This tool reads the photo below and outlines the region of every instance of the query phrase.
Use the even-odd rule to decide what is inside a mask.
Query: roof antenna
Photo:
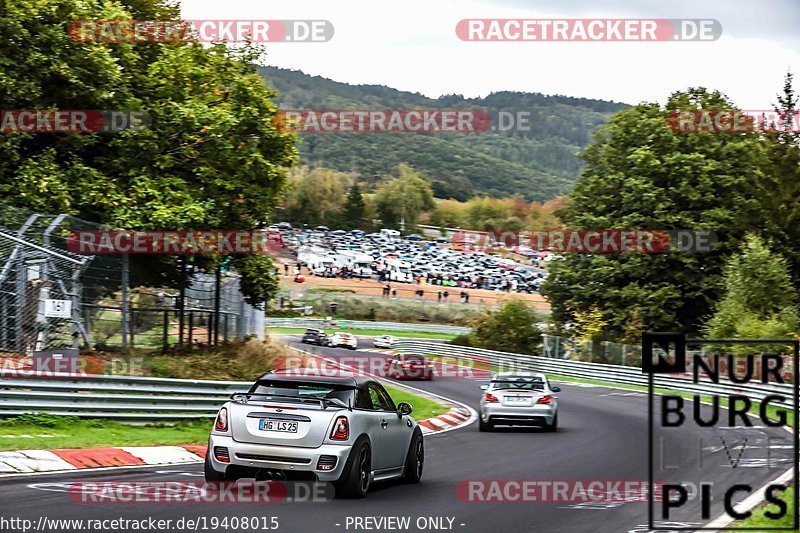
[[[351,397],[348,397],[348,410],[352,412],[353,410],[352,405],[352,401]]]

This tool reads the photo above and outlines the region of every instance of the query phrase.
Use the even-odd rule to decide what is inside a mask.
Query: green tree
[[[359,185],[356,181],[350,188],[348,192],[342,215],[343,224],[345,228],[350,229],[364,228],[366,225],[366,204]]]
[[[23,207],[48,212],[63,212],[120,229],[253,229],[268,221],[285,182],[287,171],[297,158],[294,135],[277,130],[272,122],[278,107],[273,103],[276,93],[267,87],[254,65],[262,50],[249,46],[231,49],[222,44],[211,46],[187,42],[148,45],[131,43],[78,43],[70,39],[67,26],[72,20],[180,19],[179,6],[164,0],[131,0],[95,2],[76,0],[16,0],[0,3],[0,101],[5,109],[83,109],[140,111],[152,120],[147,128],[113,133],[69,134],[35,133],[0,135],[0,200]],[[174,258],[150,257],[147,270],[155,279],[174,268]]]
[[[306,224],[313,226],[322,224],[331,227],[339,227],[342,223],[342,210],[346,203],[346,194],[347,184],[353,179],[351,175],[324,168],[315,168],[302,167],[291,170],[289,184],[284,205],[286,218],[293,223]]]
[[[586,167],[572,195],[569,205],[558,213],[570,229],[684,229],[714,231],[720,242],[709,252],[690,252],[675,250],[657,254],[572,254],[549,263],[551,274],[542,289],[552,305],[554,319],[562,324],[573,320],[575,314],[595,308],[601,312],[611,336],[623,334],[633,317],[650,329],[678,329],[698,331],[720,293],[723,262],[736,248],[746,232],[760,226],[764,217],[758,194],[765,161],[763,144],[756,134],[728,135],[677,133],[668,127],[666,113],[681,109],[728,109],[734,107],[722,94],[701,89],[692,89],[671,95],[665,107],[645,103],[617,114],[597,133],[593,142],[582,154]]]
[[[778,102],[774,109],[784,118],[783,124],[776,124],[773,131],[765,134],[767,161],[760,197],[764,203],[767,216],[765,223],[774,235],[774,242],[789,260],[795,286],[800,288],[800,133],[793,125],[798,109],[798,99],[793,87],[793,74],[787,73],[784,82],[783,93],[778,96]]]
[[[799,320],[797,310],[797,293],[792,283],[788,261],[781,254],[774,251],[757,235],[751,234],[746,237],[740,252],[728,259],[724,271],[725,294],[705,328],[711,338],[783,338],[797,335]]]
[[[232,263],[241,277],[241,289],[247,302],[257,308],[263,309],[265,303],[277,295],[278,288],[278,282],[275,274],[275,264],[270,256],[258,254],[254,254],[236,257]]]
[[[384,227],[398,228],[405,223],[405,230],[412,230],[416,227],[420,214],[435,207],[433,196],[430,183],[421,177],[409,166],[402,164],[398,166],[399,176],[384,183],[376,190],[374,201],[379,216]]]
[[[518,353],[536,354],[541,343],[541,331],[537,324],[541,322],[541,318],[536,311],[519,298],[509,298],[499,309],[488,309],[482,313],[471,322],[472,330],[469,335],[470,344],[481,348]]]

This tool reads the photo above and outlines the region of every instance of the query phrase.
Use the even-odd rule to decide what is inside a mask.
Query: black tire
[[[340,479],[334,483],[337,497],[356,499],[365,497],[369,489],[371,482],[371,450],[369,445],[366,441],[362,441],[355,446],[351,452]]]
[[[546,431],[551,432],[556,432],[558,428],[558,414],[556,413],[551,424],[550,424],[545,427]]]
[[[490,422],[483,422],[482,418],[479,415],[478,423],[479,421],[479,431],[482,432],[487,432],[492,430],[494,425]]]
[[[415,484],[421,482],[424,464],[424,441],[421,432],[417,429],[412,437],[406,459],[404,471],[404,480],[408,483]]]
[[[231,483],[236,480],[230,479],[226,476],[225,472],[219,472],[215,470],[212,466],[210,462],[210,457],[208,454],[212,452],[209,447],[204,463],[204,475],[206,483]]]

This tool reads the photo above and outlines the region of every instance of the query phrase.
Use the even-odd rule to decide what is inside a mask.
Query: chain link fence
[[[642,367],[642,357],[641,346],[603,341],[581,340],[545,334],[542,338],[542,357],[600,363],[613,365]]]
[[[176,260],[173,279],[185,280],[160,287],[143,286],[135,280],[147,277],[148,262],[123,255],[84,255],[71,252],[66,243],[72,232],[105,229],[98,225],[67,215],[49,215],[0,204],[0,354],[30,355],[34,351],[93,348],[107,351],[160,350],[197,344],[214,344],[251,335],[264,337],[264,312],[246,303],[240,289],[239,276],[232,272],[205,272],[183,259]]]

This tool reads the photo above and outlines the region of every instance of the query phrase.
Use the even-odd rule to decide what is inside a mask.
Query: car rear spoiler
[[[352,411],[353,409],[349,398],[347,404],[337,398],[322,398],[318,399],[310,398],[302,398],[297,396],[273,394],[253,393],[235,393],[230,396],[231,400],[237,403],[245,403],[253,397],[261,397],[269,399],[274,398],[279,399],[289,399],[292,401],[287,403],[293,403],[293,402],[318,404],[322,409],[326,409],[331,405],[347,409]],[[244,396],[245,400],[241,401]]]

